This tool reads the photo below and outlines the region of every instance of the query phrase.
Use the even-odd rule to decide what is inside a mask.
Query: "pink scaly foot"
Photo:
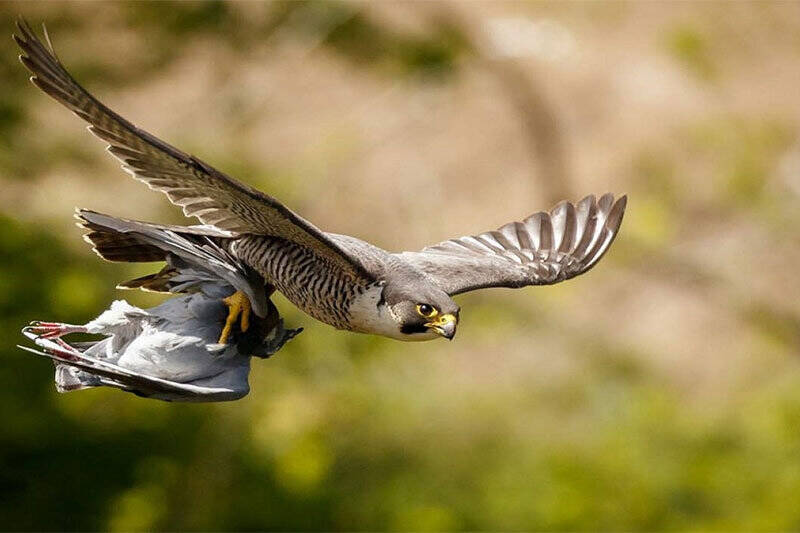
[[[54,341],[47,339],[45,340],[41,339],[35,342],[39,346],[46,352],[54,354],[68,360],[80,360],[83,354],[78,350],[60,338],[55,338]]]
[[[72,346],[65,341],[59,337],[56,337],[54,340],[60,347],[66,350],[73,351],[77,351]]]
[[[36,321],[32,321],[26,329],[32,333],[43,338],[52,339],[60,338],[61,336],[73,333],[87,333],[86,327],[61,323]]]

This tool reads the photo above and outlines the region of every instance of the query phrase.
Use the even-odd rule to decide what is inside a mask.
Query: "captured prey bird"
[[[102,386],[117,388],[146,397],[170,401],[209,402],[237,400],[249,392],[250,357],[268,358],[302,330],[286,329],[273,304],[267,300],[267,317],[256,316],[245,332],[233,330],[228,344],[217,344],[220,323],[225,320],[227,310],[223,301],[234,289],[226,277],[242,286],[258,283],[250,289],[255,293],[263,290],[263,280],[244,278],[224,251],[208,243],[193,242],[165,231],[163,241],[172,245],[163,245],[169,276],[157,275],[147,276],[127,283],[140,286],[160,284],[162,290],[178,295],[151,309],[141,309],[121,300],[113,302],[109,309],[83,326],[49,322],[34,322],[22,331],[39,349],[19,346],[24,350],[52,359],[56,367],[55,374],[56,388],[60,393]],[[74,333],[102,335],[100,340],[69,343],[61,338]],[[218,274],[227,268],[227,276]]]
[[[108,144],[107,150],[122,162],[123,169],[182,208],[185,215],[199,219],[202,226],[169,227],[105,217],[100,235],[87,235],[99,256],[112,261],[162,261],[165,254],[155,243],[161,230],[189,239],[205,239],[229,254],[243,271],[264,281],[264,293],[231,282],[233,293],[224,300],[230,311],[218,342],[227,343],[232,330],[246,331],[251,313],[263,318],[267,312],[265,295],[277,290],[296,306],[318,320],[342,330],[381,335],[407,341],[455,337],[460,309],[452,297],[464,292],[491,287],[517,287],[552,284],[580,275],[594,266],[606,252],[618,232],[626,205],[626,197],[588,196],[576,204],[562,202],[549,212],[540,212],[485,233],[453,239],[415,251],[392,253],[354,237],[324,232],[274,198],[232,178],[141,129],[111,110],[75,81],[57,57],[45,29],[45,45],[22,20],[14,37],[23,52],[19,59],[32,74],[31,82],[88,123],[90,131]],[[151,288],[157,290],[169,282],[170,271],[163,271]]]

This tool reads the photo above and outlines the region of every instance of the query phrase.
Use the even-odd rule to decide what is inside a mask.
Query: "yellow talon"
[[[249,327],[249,319],[251,310],[251,306],[248,297],[241,291],[237,291],[230,296],[222,300],[229,309],[225,325],[221,333],[218,344],[226,344],[233,325],[241,314],[240,326],[241,332],[246,332]]]

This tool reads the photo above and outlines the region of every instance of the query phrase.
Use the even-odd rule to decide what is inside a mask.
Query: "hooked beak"
[[[433,321],[424,325],[434,330],[438,334],[450,340],[452,340],[456,333],[457,319],[453,314],[445,314],[438,317]]]

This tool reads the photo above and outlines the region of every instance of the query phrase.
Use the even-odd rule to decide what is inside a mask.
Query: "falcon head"
[[[398,324],[401,335],[408,340],[426,340],[438,335],[451,340],[455,336],[460,308],[447,293],[431,283],[425,283],[421,280],[417,280],[413,283],[390,283],[385,286],[383,293],[383,297],[390,314]]]

